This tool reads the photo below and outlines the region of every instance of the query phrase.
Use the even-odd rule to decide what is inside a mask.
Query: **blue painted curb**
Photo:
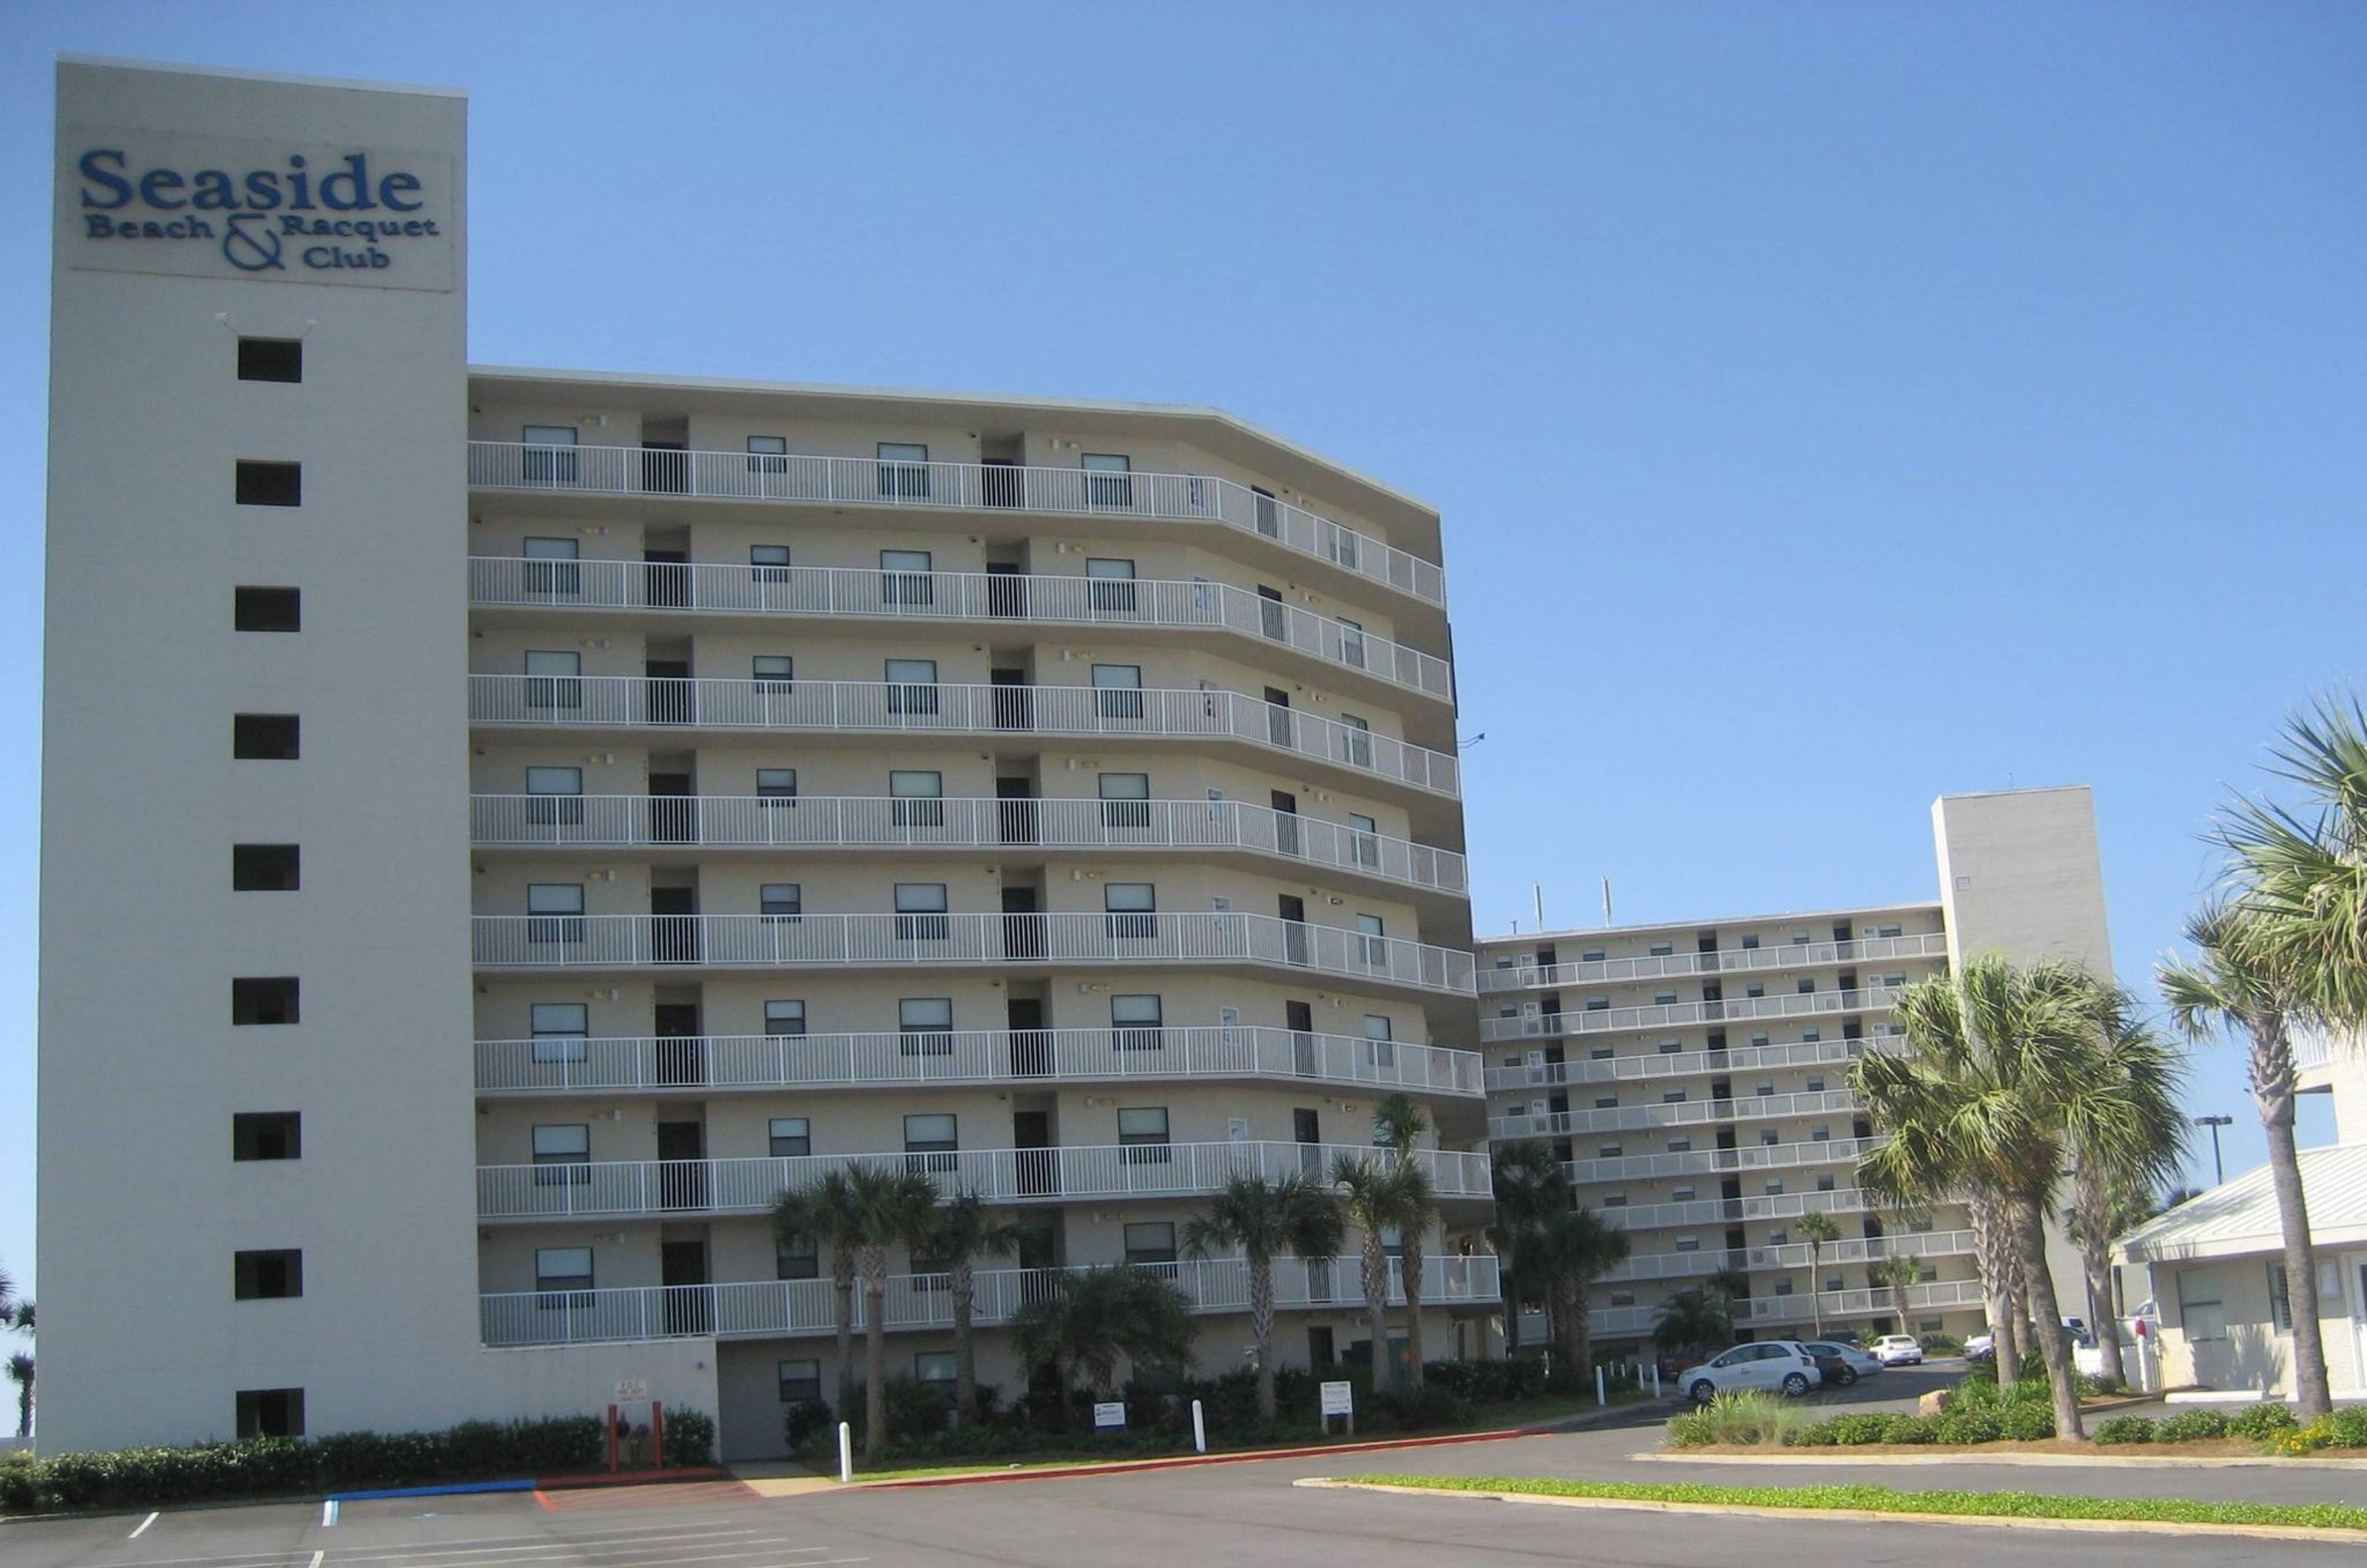
[[[475,1494],[533,1491],[538,1483],[531,1479],[336,1493],[329,1494],[325,1500],[337,1502]]]

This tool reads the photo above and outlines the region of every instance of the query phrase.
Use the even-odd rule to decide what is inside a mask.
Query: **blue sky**
[[[2203,821],[2228,786],[2257,784],[2263,744],[2289,706],[2361,677],[2361,495],[2367,495],[2367,10],[2341,5],[1287,6],[160,5],[10,3],[0,83],[0,462],[28,480],[43,468],[51,60],[60,51],[460,86],[472,93],[472,354],[480,361],[1217,403],[1440,504],[1467,718],[1478,929],[1526,922],[1535,879],[1556,925],[1591,922],[1608,874],[1622,919],[1672,919],[1935,896],[1927,807],[1942,792],[2078,781],[2096,786],[2118,966],[2143,977],[2210,876]],[[0,751],[0,1260],[29,1276],[36,756]],[[0,529],[24,550],[0,584],[0,719],[28,739],[38,726],[40,486],[0,491]],[[2194,1107],[2232,1112],[2231,1170],[2261,1148],[2232,1050],[2197,1060]],[[127,922],[120,962],[171,932],[167,918]]]

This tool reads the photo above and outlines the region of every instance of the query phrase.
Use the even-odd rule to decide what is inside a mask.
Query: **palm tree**
[[[864,1455],[872,1459],[886,1441],[886,1294],[890,1249],[900,1247],[915,1250],[926,1247],[939,1193],[933,1181],[922,1171],[894,1163],[874,1163],[853,1167],[847,1175],[859,1218],[855,1255],[865,1297],[866,1381]]]
[[[2271,775],[2299,786],[2304,803],[2293,808],[2238,796],[2219,811],[2214,837],[2228,851],[2230,881],[2247,916],[2242,935],[2270,969],[2289,978],[2297,1016],[2304,1021],[2350,1030],[2367,1022],[2367,707],[2355,694],[2349,700],[2323,697],[2309,714],[2290,717],[2271,752]]]
[[[1899,1334],[1910,1333],[1908,1291],[1920,1279],[1920,1265],[1916,1257],[1895,1255],[1877,1261],[1869,1270],[1870,1281],[1877,1287],[1887,1289],[1891,1293]]]
[[[857,1250],[862,1243],[864,1218],[855,1190],[845,1169],[833,1169],[808,1187],[783,1190],[776,1200],[771,1215],[775,1234],[784,1249],[828,1249],[834,1295],[837,1381],[835,1408],[839,1420],[851,1419],[854,1382],[852,1339]]]
[[[1015,1251],[1020,1238],[1019,1225],[994,1218],[980,1193],[965,1189],[947,1200],[931,1217],[921,1251],[933,1259],[944,1261],[950,1277],[950,1301],[956,1362],[956,1424],[968,1424],[976,1418],[977,1389],[973,1325],[977,1261]]]
[[[1190,1301],[1172,1282],[1130,1264],[1058,1273],[1048,1294],[1025,1305],[1012,1319],[1021,1358],[1031,1367],[1048,1365],[1065,1401],[1070,1371],[1082,1374],[1088,1391],[1100,1397],[1116,1392],[1117,1359],[1122,1356],[1136,1367],[1182,1368],[1189,1364],[1195,1327]]]
[[[1732,1337],[1731,1317],[1725,1300],[1694,1287],[1674,1292],[1662,1302],[1657,1314],[1652,1337],[1663,1351],[1697,1350],[1722,1344]]]
[[[1419,1101],[1404,1091],[1394,1091],[1377,1100],[1373,1115],[1374,1142],[1391,1150],[1398,1164],[1410,1161],[1421,1136],[1433,1129],[1433,1122]]]
[[[1276,1257],[1286,1252],[1307,1259],[1329,1259],[1338,1254],[1345,1227],[1338,1195],[1317,1178],[1294,1170],[1273,1183],[1249,1172],[1235,1172],[1211,1201],[1209,1212],[1186,1223],[1181,1239],[1183,1254],[1196,1260],[1239,1248],[1246,1260],[1249,1306],[1256,1359],[1258,1412],[1263,1421],[1276,1420],[1275,1372],[1272,1342],[1275,1306],[1274,1267]]]
[[[2092,993],[2095,1034],[2092,1062],[2075,1080],[2067,1105],[2067,1133],[2074,1156],[2074,1233],[2080,1250],[2088,1303],[2101,1353],[2100,1375],[2112,1383],[2125,1382],[2110,1262],[2114,1194],[2133,1188],[2145,1191],[2175,1173],[2182,1162],[2189,1123],[2180,1103],[2183,1075],[2180,1058],[2136,1011],[2134,999],[2124,987],[2098,984]]]
[[[19,1426],[17,1436],[20,1439],[31,1437],[35,1392],[35,1360],[32,1355],[21,1351],[10,1356],[6,1366],[7,1375],[18,1387]]]
[[[35,1317],[36,1306],[33,1300],[28,1298],[19,1300],[14,1310],[13,1320],[16,1332],[26,1335],[32,1335],[36,1330]]]
[[[1823,1246],[1837,1239],[1840,1234],[1839,1225],[1829,1214],[1821,1211],[1805,1211],[1797,1223],[1797,1229],[1809,1245],[1811,1251],[1809,1291],[1814,1337],[1821,1340],[1824,1337],[1821,1312],[1822,1277],[1821,1272],[1821,1253]]]
[[[1500,1257],[1500,1280],[1505,1314],[1505,1347],[1508,1357],[1519,1353],[1519,1317],[1525,1300],[1537,1294],[1542,1284],[1539,1248],[1543,1226],[1555,1215],[1569,1210],[1573,1199],[1567,1171],[1545,1143],[1522,1141],[1497,1147],[1492,1159],[1492,1182],[1496,1212],[1486,1234]]]
[[[1730,1303],[1748,1299],[1752,1290],[1747,1269],[1729,1262],[1712,1271],[1704,1280],[1704,1289],[1724,1297]]]
[[[1374,1387],[1382,1388],[1388,1374],[1387,1314],[1390,1278],[1385,1232],[1394,1227],[1400,1235],[1400,1280],[1404,1287],[1409,1314],[1410,1388],[1418,1392],[1421,1385],[1419,1279],[1424,1234],[1436,1208],[1436,1197],[1424,1168],[1408,1159],[1383,1164],[1368,1156],[1341,1155],[1334,1165],[1333,1180],[1343,1190],[1347,1215],[1361,1230],[1362,1280],[1373,1349]]]
[[[2293,1338],[2296,1404],[2305,1423],[2331,1411],[2330,1387],[2318,1314],[2316,1256],[2301,1180],[2294,1123],[2295,1070],[2288,1028],[2296,1009],[2297,983],[2282,966],[2274,943],[2255,934],[2264,918],[2238,903],[2210,905],[2189,919],[2184,931],[2194,958],[2162,964],[2157,976],[2174,1026],[2190,1040],[2202,1041],[2223,1029],[2240,1032],[2248,1042],[2248,1081],[2266,1134],[2270,1169],[2282,1233]]]
[[[2077,1380],[2045,1254],[2044,1224],[2065,1160],[2067,1108],[2080,1076],[2094,1069],[2094,982],[2084,970],[2052,959],[2020,967],[1998,954],[1969,958],[1957,972],[1907,987],[1894,1000],[1894,1021],[1904,1028],[1908,1047],[1902,1055],[1869,1054],[1853,1064],[1851,1081],[1885,1139],[1860,1162],[1859,1181],[1878,1199],[1897,1205],[1929,1202],[1965,1191],[1992,1202],[2017,1262],[2029,1308],[2044,1329],[2036,1336],[2049,1375],[2058,1436],[2082,1439]],[[1999,1280],[1985,1280],[1995,1325],[2010,1320]],[[2018,1370],[1999,1331],[1999,1377]]]
[[[1626,1231],[1608,1224],[1595,1211],[1580,1206],[1556,1214],[1542,1229],[1539,1250],[1552,1300],[1551,1317],[1555,1344],[1571,1375],[1582,1376],[1591,1363],[1591,1287],[1594,1281],[1629,1258],[1632,1241]]]
[[[1421,1292],[1427,1233],[1437,1211],[1433,1188],[1425,1170],[1414,1162],[1420,1137],[1433,1130],[1433,1122],[1413,1096],[1401,1090],[1381,1097],[1374,1111],[1375,1144],[1388,1147],[1404,1181],[1400,1195],[1404,1209],[1399,1222],[1401,1235],[1399,1274],[1407,1314],[1410,1389],[1417,1393],[1422,1388],[1424,1358],[1421,1317]]]

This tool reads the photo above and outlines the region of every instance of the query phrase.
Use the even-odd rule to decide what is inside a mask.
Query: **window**
[[[1633,1307],[1637,1300],[1636,1292],[1631,1290],[1614,1290],[1610,1292],[1610,1304],[1614,1307]]]
[[[1795,993],[1804,995],[1812,994],[1817,990],[1816,980],[1812,977],[1802,977],[1795,982]]]
[[[1659,1054],[1669,1055],[1681,1054],[1683,1043],[1681,1037],[1676,1039],[1664,1039],[1659,1042],[1658,1048]]]
[[[1649,956],[1660,957],[1671,955],[1673,951],[1672,943],[1666,942],[1659,942],[1649,944]]]
[[[1765,1048],[1769,1043],[1769,1035],[1763,1032],[1750,1036],[1749,1043],[1752,1048]]]
[[[913,1381],[925,1387],[934,1387],[941,1393],[949,1393],[957,1381],[956,1353],[949,1351],[915,1352],[913,1359]]]
[[[1351,861],[1355,865],[1367,868],[1377,867],[1380,863],[1380,847],[1376,819],[1370,816],[1351,812],[1349,816]]]
[[[760,914],[768,921],[795,921],[802,917],[801,884],[767,883],[760,885]]]
[[[1673,1238],[1672,1250],[1680,1252],[1698,1251],[1700,1245],[1699,1235],[1695,1234],[1681,1234]]]
[[[805,1157],[811,1154],[810,1119],[802,1117],[781,1117],[768,1119],[768,1152],[772,1157]]]
[[[529,1007],[533,1060],[538,1063],[583,1062],[588,1056],[588,1007],[582,1003],[537,1003]]]
[[[1812,1077],[1806,1079],[1805,1093],[1822,1093],[1826,1091],[1826,1079],[1821,1077]]]
[[[1137,611],[1136,563],[1133,559],[1090,558],[1085,562],[1090,608],[1096,615],[1132,615]]]
[[[1619,1144],[1605,1144],[1598,1146],[1598,1158],[1621,1158],[1624,1154],[1624,1145]]]
[[[1902,973],[1886,973],[1880,977],[1877,983],[1880,987],[1892,989],[1902,988],[1906,984],[1906,975]]]
[[[1820,1031],[1812,1029],[1803,1031],[1801,1039],[1803,1043],[1820,1043],[1821,1036]]]
[[[302,339],[239,337],[237,341],[236,371],[239,380],[291,383],[302,382]]]
[[[294,1160],[301,1157],[300,1112],[292,1111],[233,1113],[233,1160],[238,1162]]]
[[[1599,1094],[1594,1102],[1594,1109],[1610,1109],[1618,1107],[1619,1101],[1616,1093]]]
[[[585,939],[584,888],[583,884],[531,884],[527,889],[527,942],[538,943],[580,942]]]
[[[301,1252],[298,1249],[237,1251],[234,1255],[234,1300],[243,1300],[300,1298],[303,1293]]]
[[[1746,997],[1752,998],[1763,998],[1765,994],[1765,988],[1763,983],[1752,982],[1746,987]]]
[[[790,548],[786,546],[761,545],[751,547],[749,552],[752,580],[759,583],[785,583],[792,580]]]
[[[1669,1152],[1689,1152],[1692,1147],[1691,1137],[1687,1135],[1669,1139],[1666,1147]]]
[[[572,538],[528,536],[523,540],[524,561],[521,573],[521,586],[526,592],[553,597],[581,595],[580,544]]]
[[[1145,829],[1150,826],[1150,786],[1148,773],[1101,773],[1097,782],[1102,826],[1111,829]]]
[[[304,1389],[299,1388],[237,1391],[234,1396],[234,1417],[236,1433],[241,1441],[266,1438],[297,1438],[305,1436]]]
[[[572,766],[538,766],[526,769],[527,820],[532,826],[580,826],[583,822],[583,768]]]
[[[579,709],[582,705],[581,653],[570,650],[528,650],[525,656],[525,704],[529,708]]]
[[[1137,940],[1155,938],[1157,934],[1155,884],[1104,884],[1105,927],[1108,937]]]
[[[574,426],[539,425],[529,424],[523,427],[523,478],[527,483],[573,484],[578,480],[577,460],[578,429]]]
[[[1144,701],[1141,690],[1141,668],[1136,665],[1095,664],[1092,668],[1092,682],[1095,690],[1096,711],[1100,718],[1139,720],[1144,716]]]
[[[1368,968],[1386,969],[1389,964],[1389,954],[1383,918],[1377,915],[1360,913],[1354,917],[1361,963]]]
[[[933,552],[908,550],[883,550],[879,552],[881,598],[885,605],[925,608],[934,604]]]
[[[237,714],[233,720],[233,760],[297,760],[300,753],[300,720],[298,715]]]
[[[232,979],[232,1021],[234,1025],[291,1025],[299,1022],[300,1002],[300,980],[293,976],[242,977]]]
[[[769,1038],[801,1037],[807,1033],[807,1008],[803,999],[770,999],[764,1003],[764,1033]]]
[[[301,504],[301,467],[300,463],[241,459],[235,462],[234,500],[238,505],[297,507]]]
[[[787,468],[787,441],[784,435],[753,435],[745,439],[747,472],[757,474],[784,474]]]
[[[1760,937],[1755,934],[1744,936],[1740,942],[1741,948],[1745,950],[1757,950],[1760,945]]]
[[[1819,1192],[1828,1192],[1835,1190],[1835,1178],[1830,1175],[1818,1177],[1816,1183],[1816,1190]]]
[[[1598,1045],[1590,1047],[1588,1059],[1597,1061],[1614,1059],[1616,1054],[1614,1047],[1608,1045]],[[1516,1060],[1506,1065],[1517,1065]]]
[[[1670,1194],[1670,1200],[1676,1202],[1684,1202],[1693,1201],[1697,1193],[1694,1187],[1683,1187],[1672,1188]]]
[[[1082,466],[1086,475],[1087,497],[1089,504],[1099,507],[1132,507],[1133,493],[1129,457],[1124,455],[1086,453],[1082,456]]]
[[[2281,1332],[2289,1332],[2292,1327],[2290,1280],[2285,1265],[2281,1261],[2271,1261],[2267,1264],[2269,1305],[2273,1328]]]
[[[903,1118],[904,1136],[908,1169],[948,1173],[957,1169],[957,1117],[949,1113],[908,1114]]]
[[[1782,1279],[1775,1281],[1773,1293],[1778,1296],[1787,1296],[1794,1293],[1795,1282],[1788,1279]]]
[[[895,933],[898,940],[946,941],[951,937],[946,884],[903,884],[894,885]]]
[[[1340,717],[1344,761],[1351,765],[1368,769],[1374,766],[1372,739],[1369,722],[1358,716],[1343,713]]]
[[[890,715],[934,716],[939,712],[936,663],[934,660],[886,660],[887,709]]]
[[[1177,1258],[1175,1237],[1176,1227],[1172,1222],[1127,1223],[1123,1234],[1126,1263],[1135,1267],[1158,1268],[1173,1265]]]
[[[1767,1245],[1773,1247],[1788,1245],[1788,1228],[1777,1228],[1770,1231],[1767,1237]]]
[[[542,1124],[531,1128],[532,1163],[538,1168],[534,1178],[536,1186],[583,1184],[590,1179],[589,1124]]]
[[[819,1359],[782,1359],[776,1364],[780,1401],[786,1404],[821,1403],[822,1393]]]
[[[1768,1196],[1779,1196],[1784,1193],[1784,1184],[1782,1179],[1768,1179],[1763,1184],[1763,1193]]]
[[[1878,938],[1894,939],[1902,936],[1903,929],[1901,925],[1891,924],[1878,927],[1875,933]]]
[[[594,1263],[592,1247],[539,1247],[534,1255],[538,1292],[588,1292],[594,1288]],[[547,1308],[566,1304],[557,1300],[538,1303]]]
[[[1115,1048],[1120,1051],[1149,1051],[1163,1049],[1163,998],[1156,994],[1112,996],[1110,1008]]]
[[[1365,635],[1361,624],[1345,617],[1337,617],[1341,643],[1341,658],[1342,662],[1353,668],[1364,669],[1367,664]]]
[[[1672,991],[1661,991],[1654,995],[1654,1006],[1671,1006],[1677,1003],[1677,994]]]
[[[787,695],[794,692],[794,658],[787,655],[752,656],[752,676],[759,694]]]
[[[293,844],[235,844],[232,852],[232,886],[234,891],[289,892],[300,889],[300,848]]]
[[[1628,1201],[1627,1194],[1624,1190],[1603,1193],[1599,1200],[1602,1208],[1625,1208]]]
[[[878,493],[886,498],[926,499],[930,494],[931,473],[928,465],[928,447],[922,444],[882,442],[876,444]]]
[[[1664,1089],[1662,1095],[1663,1103],[1681,1103],[1685,1102],[1687,1092],[1682,1086]]]
[[[1125,1149],[1124,1161],[1129,1165],[1165,1164],[1171,1161],[1169,1113],[1165,1107],[1120,1108],[1117,1114],[1119,1143]]]
[[[1779,1140],[1779,1133],[1773,1129],[1762,1129],[1759,1135],[1761,1146],[1775,1146]]]
[[[1754,1085],[1754,1095],[1760,1098],[1771,1097],[1774,1092],[1774,1086],[1772,1080],[1762,1080]]]
[[[951,1055],[954,1046],[952,1032],[953,1007],[950,998],[905,998],[899,1001],[900,1051],[904,1055]]]
[[[1393,1069],[1397,1064],[1391,1021],[1387,1015],[1368,1015],[1364,1016],[1363,1029],[1367,1064],[1378,1069]]]
[[[794,802],[798,795],[798,773],[794,768],[761,768],[756,771],[756,795],[770,806]]]
[[[1585,999],[1583,1010],[1589,1012],[1608,1010],[1611,999],[1607,997],[1591,997]]]
[[[242,632],[296,633],[301,630],[300,589],[289,587],[237,586],[234,590],[234,629]]]
[[[820,1278],[819,1244],[811,1238],[802,1238],[794,1243],[776,1242],[776,1279],[784,1280],[810,1280]]]
[[[1818,1142],[1830,1141],[1830,1128],[1829,1124],[1818,1124],[1811,1128],[1811,1140]]]
[[[941,772],[899,769],[889,773],[893,824],[899,828],[942,828],[945,822]]]

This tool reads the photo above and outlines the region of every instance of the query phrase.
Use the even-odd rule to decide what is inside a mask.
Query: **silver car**
[[[1772,1340],[1738,1345],[1716,1357],[1681,1372],[1676,1386],[1697,1404],[1706,1404],[1718,1393],[1746,1390],[1772,1392],[1795,1397],[1822,1385],[1823,1379],[1813,1357],[1799,1341]]]

